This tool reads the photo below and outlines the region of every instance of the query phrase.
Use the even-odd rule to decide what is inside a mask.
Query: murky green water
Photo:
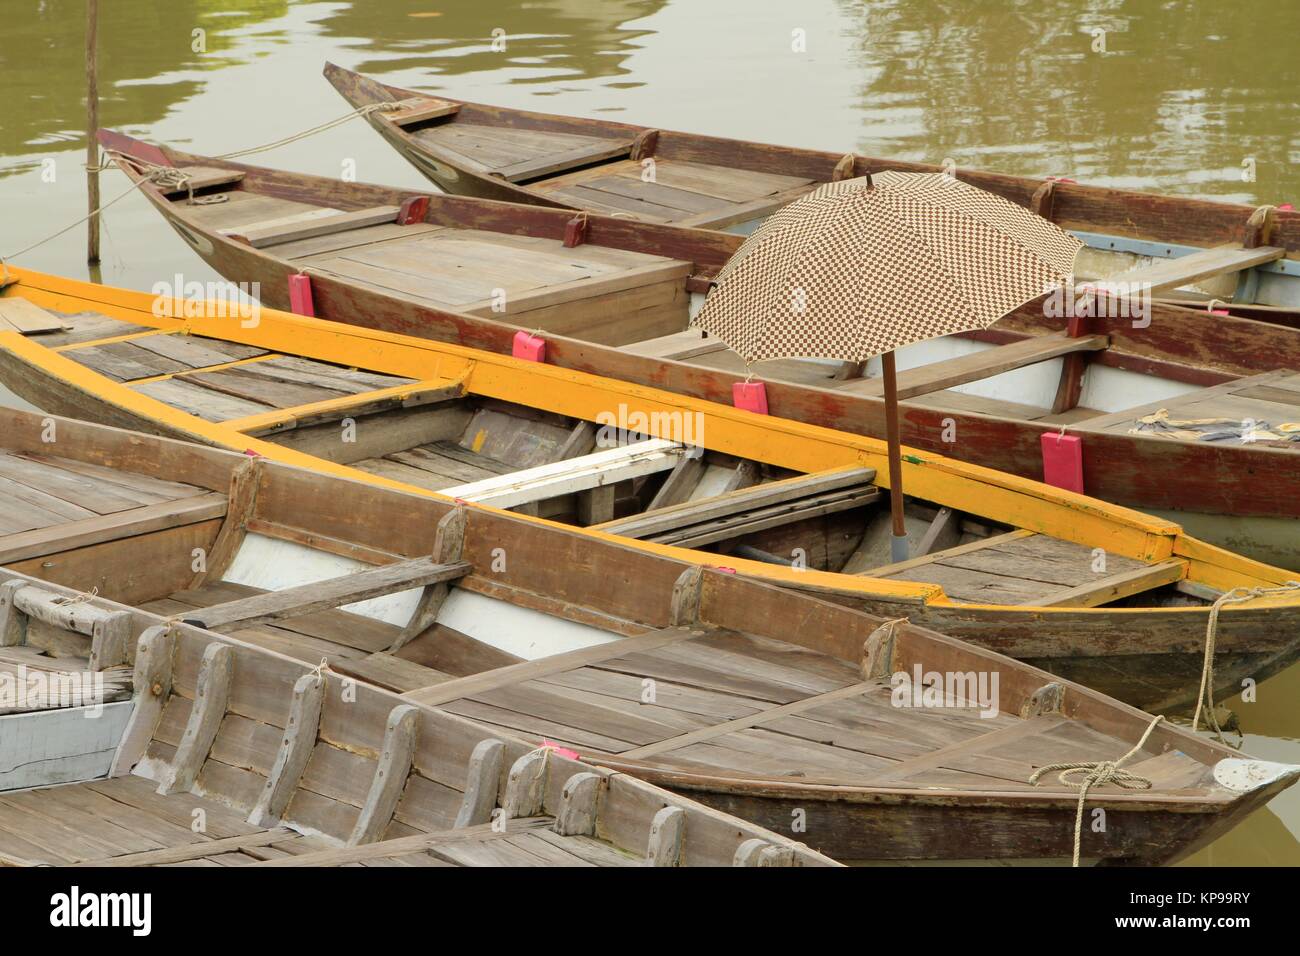
[[[985,4],[927,0],[539,0],[515,5],[482,0],[371,0],[355,3],[272,0],[112,0],[101,4],[101,124],[201,152],[218,153],[268,142],[342,115],[348,108],[318,74],[326,58],[399,84],[510,106],[615,118],[668,128],[1037,175],[1060,174],[1095,184],[1271,203],[1300,200],[1300,67],[1292,41],[1300,32],[1300,4],[1239,0],[1026,0]],[[0,35],[0,255],[10,256],[85,214],[83,0],[5,0]],[[105,214],[102,281],[141,289],[181,271],[187,280],[216,278],[136,195],[128,195]],[[266,164],[334,176],[352,159],[360,179],[419,187],[424,181],[359,121],[259,157]],[[1198,863],[1300,864],[1300,793],[1294,789],[1194,859]],[[1261,686],[1257,703],[1231,702],[1247,730],[1246,749],[1261,758],[1300,763],[1300,671],[1293,669]],[[85,227],[81,226],[14,261],[30,267],[85,278]],[[112,171],[102,177],[105,203],[126,192],[125,178]],[[490,48],[497,29],[507,37],[504,52]]]

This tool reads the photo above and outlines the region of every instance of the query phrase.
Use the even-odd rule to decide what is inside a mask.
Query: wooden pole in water
[[[98,0],[87,0],[86,49],[87,95],[87,177],[88,199],[88,263],[95,264],[100,261],[100,234],[98,210],[100,203],[99,175],[97,170],[98,154],[96,135],[98,127],[97,42],[98,10]]]

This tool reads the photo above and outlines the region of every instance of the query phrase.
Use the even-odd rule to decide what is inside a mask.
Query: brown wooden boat
[[[681,862],[820,862],[787,843],[735,824],[725,836],[705,816],[626,779],[658,781],[841,858],[886,860],[1069,858],[1078,792],[1049,778],[1030,786],[1033,770],[1058,761],[1116,760],[1145,741],[1124,766],[1152,783],[1145,792],[1099,786],[1087,800],[1106,811],[1106,831],[1083,833],[1083,857],[1089,861],[1148,862],[1174,860],[1207,843],[1296,779],[1300,769],[1260,763],[1077,685],[944,636],[599,536],[508,513],[335,478],[237,453],[12,410],[0,410],[2,458],[27,469],[12,490],[28,500],[58,500],[95,513],[1,536],[7,647],[116,664],[130,655],[136,631],[134,712],[116,761],[172,793],[200,789],[177,803],[135,780],[88,783],[1,800],[0,851],[24,859],[45,858],[13,840],[40,831],[62,841],[69,816],[52,834],[43,807],[95,807],[105,795],[153,815],[188,810],[194,796],[232,801],[242,813],[290,793],[289,824],[355,843],[368,836],[411,837],[436,858],[446,857],[448,820],[487,821],[505,766],[504,807],[514,817],[545,815],[642,857],[684,831]],[[295,855],[320,848],[262,828],[262,836],[236,830],[185,853],[240,852],[243,836]],[[550,741],[581,753],[583,766],[530,751]],[[119,606],[131,606],[129,633],[101,626]],[[545,799],[527,781],[552,761]],[[661,811],[680,806],[686,826],[674,831]],[[317,720],[312,688],[319,678],[324,702]],[[548,840],[554,848],[584,858],[583,848]],[[78,842],[57,856],[88,858]]]
[[[688,318],[712,276],[738,246],[737,236],[560,210],[409,192],[233,164],[156,147],[103,131],[101,142],[184,239],[217,270],[232,280],[258,283],[266,304],[288,307],[290,276],[306,276],[316,316],[509,354],[521,328],[544,335],[548,363],[727,403],[747,371],[735,353],[687,328]],[[1060,431],[1081,437],[1085,491],[1105,500],[1177,516],[1190,532],[1273,564],[1300,568],[1300,548],[1292,529],[1300,510],[1296,432],[1282,429],[1300,420],[1300,380],[1291,366],[1300,350],[1300,329],[1154,303],[1146,325],[1127,319],[1096,319],[1087,329],[1045,316],[1041,302],[1018,309],[991,331],[923,342],[900,353],[903,441],[915,447],[1041,480],[1043,433]],[[885,432],[877,369],[813,361],[778,361],[757,365],[773,415],[879,437]],[[1248,427],[1211,441],[1180,438],[1179,422],[1210,418],[1261,423],[1262,441]],[[144,181],[163,174],[170,186]]]
[[[573,759],[552,747],[544,747],[269,649],[156,614],[147,613],[0,568],[0,622],[21,639],[0,647],[0,655],[107,669],[133,663],[134,698],[92,721],[81,705],[55,726],[43,710],[4,718],[2,742],[18,737],[34,744],[48,772],[53,749],[61,747],[60,784],[0,792],[0,866],[551,866],[820,866],[837,864],[806,846],[623,774]],[[91,482],[102,494],[125,488],[111,481]]]
[[[504,356],[264,309],[241,318],[222,302],[180,301],[16,269],[0,308],[25,317],[32,334],[0,333],[0,382],[46,411],[257,454],[331,474],[503,508],[642,542],[640,546],[709,566],[723,566],[990,647],[1147,709],[1160,712],[1192,702],[1201,684],[1210,604],[1231,589],[1283,588],[1291,575],[1200,542],[1172,523],[1023,479],[909,449],[903,464],[912,557],[891,564],[888,511],[876,478],[887,473],[883,443]],[[1223,607],[1215,627],[1214,692],[1221,697],[1287,668],[1300,656],[1300,590]],[[17,531],[34,518],[29,502],[0,508],[0,522]],[[22,478],[23,465],[0,461],[0,478]]]

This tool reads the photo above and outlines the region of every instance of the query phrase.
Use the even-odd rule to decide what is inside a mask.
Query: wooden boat
[[[766,215],[824,183],[886,170],[941,172],[945,167],[743,141],[596,119],[532,112],[464,101],[395,87],[327,62],[323,75],[353,107],[370,109],[365,118],[414,168],[451,194],[577,210],[688,227],[750,233]],[[1293,324],[1300,301],[1300,212],[1088,186],[1058,177],[1038,179],[956,168],[951,174],[1027,207],[1076,233],[1089,247],[1078,263],[1081,278],[1102,278],[1156,263],[1176,270],[1161,278],[1180,300],[1216,302],[1215,308],[1240,307],[1265,317],[1269,307],[1282,309],[1282,321]],[[1252,253],[1241,250],[1243,241],[1277,249]],[[1198,260],[1177,262],[1194,253]]]
[[[183,866],[807,866],[838,865],[803,845],[651,785],[421,703],[244,641],[0,568],[3,621],[21,627],[23,641],[0,652],[62,661],[69,655],[133,665],[134,698],[114,706],[123,718],[88,720],[78,712],[66,727],[35,726],[38,747],[85,745],[87,757],[111,757],[104,769],[57,785],[0,793],[0,865]],[[127,484],[175,488],[175,484],[121,473]],[[112,495],[125,487],[110,479],[81,483]],[[111,635],[102,626],[108,620],[125,626]],[[86,737],[116,731],[111,742]]]
[[[316,316],[509,354],[521,328],[545,337],[547,363],[726,403],[747,372],[735,353],[685,327],[709,280],[738,246],[740,236],[551,209],[407,192],[228,163],[160,148],[104,131],[100,140],[182,237],[217,270],[232,280],[258,283],[265,304],[288,307],[290,280],[309,289]],[[900,352],[903,440],[912,446],[1037,479],[1042,477],[1042,433],[1059,430],[1081,438],[1085,490],[1108,501],[1178,517],[1194,534],[1271,563],[1300,569],[1300,544],[1292,530],[1300,512],[1300,477],[1294,441],[1183,440],[1166,422],[1223,417],[1239,425],[1244,418],[1278,427],[1300,422],[1300,381],[1291,367],[1300,351],[1300,329],[1155,302],[1144,326],[1127,318],[1097,319],[1086,329],[1045,315],[1041,302],[1017,310],[991,331],[924,342]],[[883,438],[884,422],[878,366],[780,360],[758,365],[772,415]],[[188,179],[186,188],[142,182],[161,168]],[[1169,416],[1140,422],[1164,408]]]
[[[452,821],[486,821],[505,767],[504,806],[512,817],[532,817],[541,794],[529,776],[550,767],[543,809],[563,833],[576,828],[595,835],[640,858],[684,836],[680,862],[823,862],[800,847],[734,822],[722,833],[717,818],[628,779],[657,781],[843,859],[1069,858],[1078,793],[1049,777],[1036,787],[1025,782],[1033,770],[1059,760],[1117,760],[1147,735],[1151,716],[1020,663],[938,634],[682,560],[680,555],[477,505],[350,481],[243,454],[20,411],[0,410],[0,461],[27,469],[11,489],[30,501],[53,497],[97,513],[0,536],[0,578],[20,581],[6,613],[28,615],[23,650],[68,654],[66,635],[33,626],[72,603],[83,638],[70,652],[115,661],[131,643],[96,637],[92,619],[128,604],[138,642],[135,715],[118,748],[118,770],[144,755],[135,775],[246,811],[293,792],[286,818],[292,828],[355,843],[357,833],[434,843],[427,852],[444,857]],[[1106,811],[1107,830],[1083,835],[1083,855],[1090,863],[1174,860],[1211,840],[1296,779],[1300,769],[1242,759],[1236,751],[1159,722],[1125,767],[1153,783],[1146,792],[1099,786],[1087,800]],[[114,786],[113,798],[165,808],[142,782],[114,780],[0,799],[0,852],[30,859],[39,855],[5,840],[42,829],[30,819],[51,801],[72,806]],[[915,699],[897,690],[916,668],[944,692]],[[316,723],[316,675],[326,682],[310,760],[299,729]],[[532,751],[549,741],[580,753],[582,764]],[[610,853],[584,843],[555,846],[578,856]],[[420,722],[414,745],[404,734],[408,719]]]
[[[27,336],[0,332],[0,381],[44,410],[257,454],[319,472],[517,511],[637,542],[635,547],[706,566],[722,566],[981,644],[1160,712],[1193,700],[1201,679],[1209,605],[1228,589],[1282,587],[1290,575],[1201,542],[1172,523],[1030,481],[908,448],[903,469],[915,558],[890,565],[884,443],[532,362],[269,310],[243,320],[221,303],[185,302],[15,270],[17,280],[0,304],[23,302],[28,316],[52,330]],[[1260,682],[1300,656],[1299,590],[1224,607],[1216,630],[1216,691],[1235,694],[1246,677]],[[14,530],[32,514],[22,503],[5,516]]]

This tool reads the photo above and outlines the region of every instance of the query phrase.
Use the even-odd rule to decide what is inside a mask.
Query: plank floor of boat
[[[455,830],[429,831],[394,821],[381,842],[344,849],[336,839],[299,833],[286,827],[265,828],[248,824],[244,815],[215,800],[188,793],[158,795],[156,783],[140,776],[121,777],[0,794],[0,857],[31,864],[111,866],[253,866],[257,865],[434,866],[581,866],[640,865],[641,861],[591,837],[560,836],[550,829],[553,819],[541,817],[513,821],[505,832],[495,832],[490,824]],[[204,830],[196,833],[192,826],[201,810]]]
[[[132,513],[145,510],[152,506],[185,499],[218,499],[224,497],[192,485],[164,480],[58,457],[57,430],[50,444],[51,454],[16,454],[0,451],[0,536],[50,529],[60,535],[70,523],[117,515],[128,521]],[[5,542],[16,547],[25,542]]]
[[[483,171],[499,173],[574,206],[645,221],[695,225],[724,225],[757,217],[776,205],[783,204],[816,187],[812,179],[676,159],[657,158],[648,166],[641,160],[600,155],[621,145],[630,148],[631,142],[596,136],[489,126],[459,120],[413,132],[416,141],[461,163]],[[589,163],[554,170],[555,161],[586,152],[595,158]]]
[[[414,383],[412,379],[352,369],[226,341],[171,331],[146,329],[93,313],[61,316],[70,331],[36,337],[38,343],[59,351],[60,355],[176,409],[212,422],[234,422],[274,411],[359,395],[371,391]]]
[[[269,253],[292,261],[300,268],[331,275],[363,287],[440,308],[485,315],[522,312],[609,292],[645,287],[639,307],[673,304],[685,318],[685,295],[677,289],[692,268],[688,261],[585,243],[568,249],[557,239],[421,223],[406,225],[387,223],[272,244]],[[233,189],[224,203],[185,208],[190,218],[206,227],[230,234],[307,223],[323,214],[342,211]],[[606,319],[600,331],[607,336],[619,323]]]
[[[443,670],[384,652],[400,629],[340,609],[233,631],[233,636],[316,664],[324,656],[333,668],[479,722],[536,740],[547,739],[587,752],[691,770],[863,785],[1028,790],[1027,777],[1037,766],[1057,761],[1112,759],[1129,749],[1124,742],[1057,715],[1024,720],[1007,712],[982,717],[980,705],[951,700],[943,707],[898,707],[888,678],[863,682],[855,665],[789,643],[723,629],[663,631],[618,638],[583,653],[583,662],[511,659],[470,664],[459,652],[478,643],[466,636],[440,629],[432,643],[450,642]],[[1181,755],[1154,755],[1133,765],[1149,767],[1160,790],[1195,787],[1207,781],[1205,766]],[[178,614],[256,593],[255,589],[223,583],[145,606],[156,613]],[[402,649],[420,653],[418,640]],[[653,701],[645,701],[646,687],[653,687]]]
[[[1049,601],[1053,596],[1116,574],[1137,570],[1146,566],[1144,562],[1114,554],[1106,554],[1104,568],[1099,570],[1094,549],[1041,534],[1019,532],[986,539],[931,554],[926,557],[862,572],[866,576],[940,584],[948,596],[959,601],[983,604],[1023,605]]]

